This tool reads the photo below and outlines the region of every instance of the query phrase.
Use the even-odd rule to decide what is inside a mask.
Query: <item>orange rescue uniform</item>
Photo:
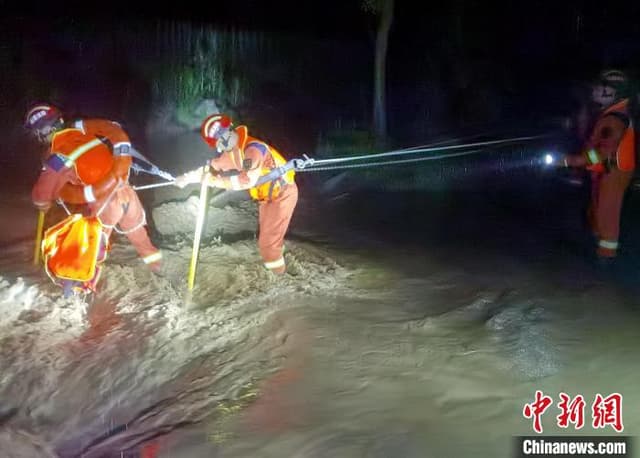
[[[120,146],[130,146],[130,139],[117,123],[100,119],[88,119],[75,122],[72,127],[56,132],[52,139],[50,149],[41,173],[32,190],[32,199],[35,206],[44,210],[48,209],[53,201],[71,194],[84,196],[81,202],[87,204],[89,216],[97,217],[103,225],[103,229],[108,238],[115,227],[117,231],[125,234],[145,263],[155,270],[160,268],[161,253],[151,242],[146,230],[146,217],[144,209],[136,193],[128,183],[128,168],[114,172],[118,167],[118,161],[122,164],[130,163],[131,158],[127,156],[123,162],[122,157],[114,156],[113,151]],[[107,192],[103,195],[95,192],[94,186]],[[101,186],[108,181],[108,187]],[[66,203],[78,203],[73,200]]]
[[[290,171],[278,179],[257,185],[258,179],[276,167],[284,165],[286,161],[279,152],[265,142],[248,136],[247,126],[238,126],[235,130],[238,134],[238,144],[233,150],[223,153],[209,163],[216,173],[210,179],[211,185],[219,188],[237,190],[248,190],[252,198],[259,202],[259,228],[258,247],[266,268],[276,273],[283,273],[287,270],[283,255],[284,239],[298,200],[298,189],[294,179],[294,172]]]
[[[598,241],[597,256],[604,258],[614,258],[617,253],[620,228],[620,219],[623,200],[626,190],[631,182],[635,168],[635,133],[629,113],[629,104],[628,99],[624,99],[603,111],[595,124],[588,142],[585,155],[588,163],[587,167],[591,172],[592,186],[591,205],[589,211],[589,217],[592,229]]]

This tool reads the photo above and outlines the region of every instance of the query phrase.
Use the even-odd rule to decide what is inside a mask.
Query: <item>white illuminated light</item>
[[[544,161],[546,165],[549,165],[553,164],[555,159],[553,155],[551,154],[546,154],[544,157]]]

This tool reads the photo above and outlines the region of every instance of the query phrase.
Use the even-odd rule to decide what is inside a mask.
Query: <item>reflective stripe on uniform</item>
[[[596,164],[600,162],[600,158],[599,158],[598,154],[595,149],[589,149],[587,153],[588,158],[591,164]]]
[[[148,264],[156,262],[162,259],[162,254],[159,250],[158,252],[154,253],[143,258],[143,263]]]
[[[48,208],[51,206],[51,202],[45,201],[34,201],[33,203],[37,208],[41,208],[43,209]]]
[[[84,133],[86,133],[84,129],[84,125],[83,120],[76,120],[73,125],[74,127],[75,128],[80,130]]]
[[[239,181],[239,176],[237,175],[233,175],[229,177],[230,183],[233,190],[239,190],[241,189],[241,185]]]
[[[117,150],[119,147],[124,146],[129,146],[127,147],[131,148],[132,144],[129,142],[122,141],[124,142],[119,142],[114,144],[113,147],[114,150]],[[127,156],[131,154],[126,154]]]
[[[66,167],[70,167],[74,164],[76,160],[91,149],[99,145],[103,144],[101,140],[95,139],[77,148],[70,154],[67,157],[65,164]]]
[[[606,249],[616,250],[618,247],[618,242],[616,241],[604,240],[600,239],[598,243],[599,246]]]
[[[269,262],[265,262],[264,265],[267,269],[274,269],[285,266],[285,261],[284,257],[282,257],[277,260]]]
[[[83,192],[85,199],[88,203],[95,202],[96,200],[95,194],[94,194],[92,186],[86,186],[83,188]]]

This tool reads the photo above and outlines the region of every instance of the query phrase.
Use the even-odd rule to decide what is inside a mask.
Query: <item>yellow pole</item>
[[[202,231],[205,219],[207,203],[207,198],[208,186],[207,184],[209,171],[209,167],[208,165],[204,167],[201,186],[200,195],[199,206],[196,221],[196,225],[193,244],[192,254],[189,271],[188,282],[188,289],[192,291],[194,287],[197,261]]]
[[[36,235],[36,239],[34,249],[33,264],[37,266],[40,262],[41,258],[40,256],[43,233],[45,216],[45,211],[39,210],[37,226]]]

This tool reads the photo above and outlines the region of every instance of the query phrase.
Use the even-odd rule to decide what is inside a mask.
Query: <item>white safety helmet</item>
[[[601,72],[598,79],[592,84],[592,101],[598,105],[602,109],[607,108],[628,95],[629,81],[625,73],[619,70],[609,69]]]

